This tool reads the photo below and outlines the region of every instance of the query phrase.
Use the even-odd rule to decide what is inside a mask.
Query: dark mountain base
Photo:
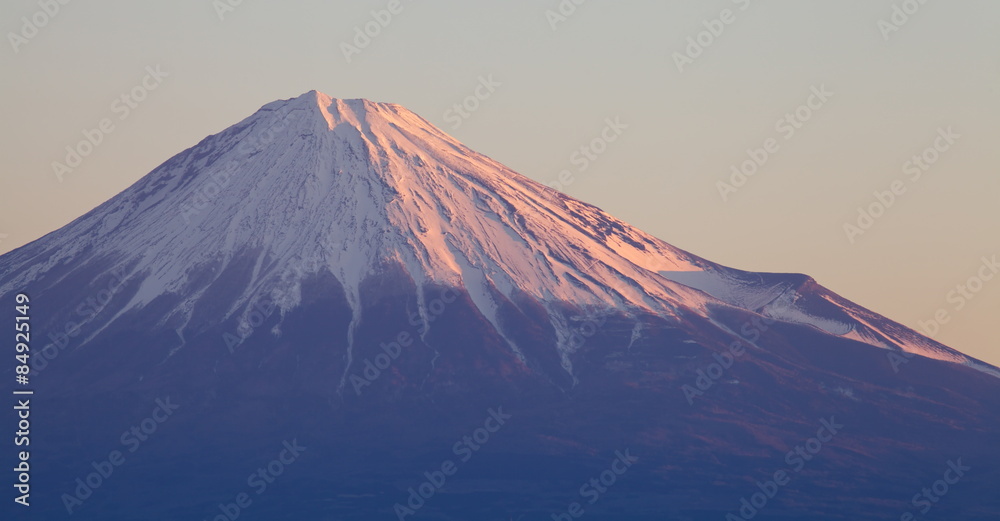
[[[117,449],[125,459],[74,511],[72,519],[129,520],[215,519],[246,493],[250,504],[240,509],[238,519],[397,519],[394,508],[430,478],[446,478],[408,519],[470,520],[547,519],[574,511],[594,520],[725,519],[782,470],[789,478],[755,515],[759,519],[899,519],[908,511],[923,519],[996,520],[1000,507],[994,488],[1000,477],[996,437],[1000,399],[997,380],[969,368],[915,357],[894,373],[884,351],[794,325],[774,323],[739,355],[702,391],[698,374],[718,375],[711,367],[737,338],[695,318],[601,316],[572,357],[577,386],[560,367],[552,332],[530,318],[529,305],[507,302],[502,312],[520,326],[509,335],[527,356],[527,368],[476,311],[468,295],[458,292],[420,341],[420,326],[409,323],[417,299],[398,279],[369,290],[348,374],[364,377],[365,360],[377,361],[384,345],[408,331],[413,341],[358,394],[349,376],[343,386],[345,337],[351,311],[330,287],[306,296],[308,302],[284,318],[281,337],[272,336],[273,314],[230,353],[223,334],[235,327],[231,322],[209,327],[169,357],[178,340],[120,329],[108,337],[115,339],[58,357],[44,373],[36,402],[36,494],[33,510],[42,520],[69,517],[60,495],[69,494]],[[924,515],[910,502],[958,460],[970,469]],[[143,440],[122,433],[155,416],[154,409],[166,399],[177,407]],[[724,326],[735,332],[753,316],[734,312]],[[602,476],[615,482],[603,493],[581,486]],[[288,441],[306,448],[277,466]],[[271,464],[279,474],[248,481],[248,476]],[[139,343],[163,357],[132,358]],[[843,426],[821,432],[822,445],[809,444],[827,424]],[[634,343],[631,335],[636,319],[645,325]],[[802,445],[811,459],[787,453]],[[58,391],[60,381],[73,381],[73,391]],[[104,378],[86,381],[91,371],[102,371]],[[625,453],[638,460],[615,464]],[[439,473],[450,460],[454,474]],[[108,371],[122,371],[122,379],[109,378]],[[684,394],[685,384],[704,394]],[[444,288],[427,288],[429,295],[440,295]]]

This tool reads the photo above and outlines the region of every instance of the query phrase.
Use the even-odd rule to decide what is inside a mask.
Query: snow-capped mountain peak
[[[820,311],[775,311],[774,299],[802,289],[750,283],[736,272],[691,255],[618,220],[595,207],[556,192],[468,148],[421,117],[400,106],[361,99],[340,100],[313,90],[296,98],[269,103],[248,118],[173,157],[114,198],[60,230],[2,257],[1,294],[66,270],[106,269],[121,273],[137,288],[112,316],[106,316],[89,331],[90,339],[118,318],[171,295],[177,301],[164,311],[162,323],[190,324],[199,302],[228,284],[235,269],[241,273],[236,293],[228,286],[220,320],[246,312],[260,299],[274,299],[284,314],[300,304],[303,281],[321,274],[336,278],[353,309],[352,330],[361,322],[362,283],[388,269],[401,269],[417,288],[420,314],[428,313],[422,288],[429,284],[463,288],[500,336],[507,338],[498,310],[502,303],[527,298],[545,308],[558,339],[568,338],[568,320],[559,306],[570,305],[587,313],[650,313],[669,317],[684,309],[708,317],[713,306],[731,306],[806,325],[888,349],[902,349],[952,361],[967,362],[969,358],[895,324],[891,333],[825,293],[814,298],[829,301]],[[573,345],[560,339],[560,356],[568,372]],[[515,342],[509,341],[511,350],[521,358]]]

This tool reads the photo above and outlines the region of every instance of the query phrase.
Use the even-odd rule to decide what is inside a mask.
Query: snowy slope
[[[832,335],[839,336],[882,348],[970,366],[999,377],[1000,373],[995,367],[980,362],[847,300],[819,285],[811,278],[803,275],[759,273],[747,272],[719,266],[715,266],[704,270],[676,272],[660,271],[661,275],[670,280],[701,291],[731,305],[759,313],[772,319],[810,326]]]
[[[147,306],[165,294],[183,298],[163,315],[163,322],[188,323],[198,302],[233,261],[252,251],[256,258],[251,280],[219,310],[221,319],[247,312],[251,303],[264,297],[275,299],[283,313],[299,305],[303,279],[319,272],[332,274],[343,287],[353,311],[352,329],[360,322],[362,281],[393,265],[402,266],[419,290],[429,283],[465,288],[481,314],[506,338],[493,295],[529,295],[549,311],[552,327],[559,333],[567,321],[553,304],[570,303],[581,309],[674,316],[680,308],[709,317],[714,306],[733,306],[878,346],[993,369],[845,301],[813,283],[809,288],[785,279],[764,283],[761,276],[724,268],[680,250],[600,211],[522,176],[467,147],[402,106],[360,100],[341,100],[313,91],[293,99],[270,103],[248,118],[172,158],[119,195],[60,230],[0,258],[0,295],[31,284],[49,284],[99,261],[125,273],[124,280],[138,284],[138,290],[113,315],[103,316],[88,334],[91,339],[124,314]],[[799,299],[804,295],[825,299],[829,306],[819,313],[800,306],[774,306],[783,298]],[[560,346],[566,371],[571,345]],[[420,294],[420,312],[426,315],[426,303]]]

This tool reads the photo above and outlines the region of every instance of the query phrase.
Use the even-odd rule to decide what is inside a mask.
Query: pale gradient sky
[[[486,2],[402,0],[403,10],[348,64],[339,47],[390,1],[244,1],[220,21],[211,0],[70,2],[15,53],[9,39],[39,8],[35,0],[8,0],[0,4],[0,27],[6,36],[0,57],[2,171],[0,197],[0,253],[11,250],[63,225],[122,190],[169,157],[249,115],[265,103],[316,89],[340,98],[360,97],[403,104],[478,150],[541,182],[556,180],[561,169],[573,169],[573,183],[562,189],[681,248],[723,264],[747,270],[807,273],[842,295],[914,328],[944,307],[951,318],[935,338],[973,356],[1000,365],[1000,277],[988,282],[959,311],[946,295],[978,272],[982,257],[1000,254],[1000,147],[995,143],[1000,133],[1000,3],[988,0],[929,1],[885,41],[877,23],[892,16],[892,0],[750,1],[743,0],[586,2],[553,31],[545,16],[558,0]],[[724,203],[715,186],[753,148],[770,137],[781,145],[760,171]],[[896,179],[905,180],[907,192],[852,245],[842,226]],[[115,130],[60,184],[50,166],[103,118],[115,118]],[[682,73],[672,57],[727,7],[736,20]],[[902,170],[906,160],[933,144],[938,129],[949,127],[962,136],[917,183]],[[835,95],[787,141],[774,123],[807,100],[811,87],[823,85]],[[141,83],[147,66],[158,66],[169,75],[124,121],[110,108],[115,97]],[[609,116],[629,126],[586,171],[579,172],[570,155],[599,134]],[[456,129],[446,110],[474,93],[480,77],[491,76],[501,85]]]

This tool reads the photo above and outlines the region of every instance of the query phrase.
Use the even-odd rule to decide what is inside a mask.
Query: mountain
[[[718,265],[667,244],[585,203],[540,185],[465,146],[399,105],[336,99],[314,91],[293,99],[269,103],[250,117],[168,160],[121,193],[63,228],[0,257],[0,298],[9,303],[19,291],[31,296],[35,398],[38,508],[47,516],[107,519],[249,519],[551,519],[586,511],[589,519],[721,519],[761,511],[769,519],[896,519],[905,514],[995,520],[1000,507],[990,484],[997,479],[1000,371],[834,294],[806,275],[745,272]],[[937,501],[916,498],[958,459],[975,467]],[[97,488],[86,477],[107,468]],[[768,478],[783,469],[795,479]]]

